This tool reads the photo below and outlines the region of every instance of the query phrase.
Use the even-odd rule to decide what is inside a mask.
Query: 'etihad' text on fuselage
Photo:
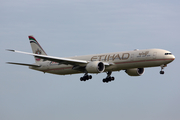
[[[123,53],[122,55],[118,54],[109,55],[105,55],[93,56],[91,59],[91,61],[110,61],[110,60],[114,61],[116,59],[121,60],[125,60],[129,58],[130,56],[130,54],[128,53]]]

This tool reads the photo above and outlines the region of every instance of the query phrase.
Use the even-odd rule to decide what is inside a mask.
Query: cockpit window
[[[172,53],[165,53],[165,55],[172,55]]]

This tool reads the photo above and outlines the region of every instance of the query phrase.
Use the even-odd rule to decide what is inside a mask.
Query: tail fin
[[[29,38],[32,50],[33,53],[35,54],[48,55],[46,53],[37,41],[33,36],[28,36]],[[43,59],[38,59],[40,58],[35,57],[35,61],[36,63],[43,62]]]

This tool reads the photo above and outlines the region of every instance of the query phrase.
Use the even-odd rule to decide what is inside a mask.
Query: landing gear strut
[[[85,81],[93,78],[92,77],[91,75],[87,75],[89,74],[87,73],[86,72],[84,76],[80,78],[80,81]]]
[[[161,69],[160,74],[164,74],[164,70],[163,72],[164,67],[168,66],[166,65],[161,65]]]
[[[115,80],[115,78],[113,77],[111,77],[112,71],[108,71],[107,73],[107,77],[103,79],[103,82],[109,83],[108,82]]]

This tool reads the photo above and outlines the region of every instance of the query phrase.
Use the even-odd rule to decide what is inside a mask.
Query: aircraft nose
[[[175,56],[173,54],[172,57],[172,61],[175,60]]]

